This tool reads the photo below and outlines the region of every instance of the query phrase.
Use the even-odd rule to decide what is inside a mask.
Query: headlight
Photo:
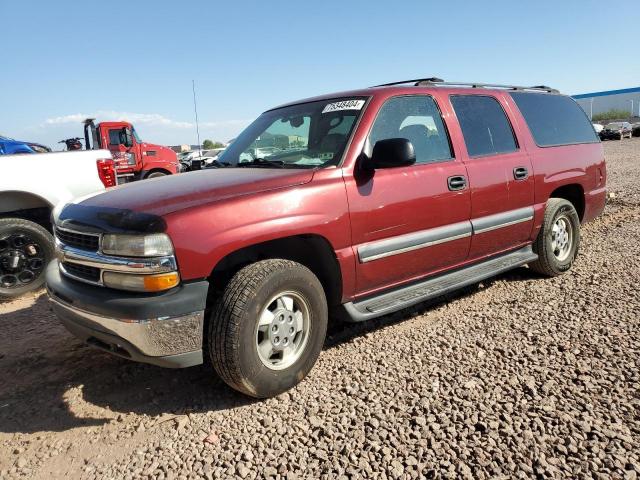
[[[111,272],[103,272],[103,284],[107,287],[118,289],[145,292],[156,292],[170,289],[178,285],[180,281],[178,273],[174,272],[152,275],[145,275]]]
[[[136,235],[116,234],[105,234],[102,238],[102,251],[104,254],[111,255],[137,257],[153,257],[173,255],[173,248],[170,238],[165,234]]]

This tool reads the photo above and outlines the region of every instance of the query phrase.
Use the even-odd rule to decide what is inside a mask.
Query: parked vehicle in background
[[[127,186],[66,206],[55,219],[60,260],[47,269],[47,286],[55,312],[67,329],[92,345],[125,358],[168,367],[184,367],[202,363],[205,351],[219,376],[232,387],[254,397],[272,397],[294,386],[310,372],[324,343],[329,313],[357,322],[388,314],[525,264],[542,275],[558,276],[571,268],[578,252],[581,224],[601,215],[606,201],[606,170],[603,149],[586,115],[573,99],[547,87],[509,87],[478,84],[447,84],[436,78],[390,84],[294,102],[265,112],[238,137],[218,159],[218,168],[135,186]],[[255,156],[260,147],[270,156]]]
[[[207,150],[203,150],[202,155],[204,157],[208,157],[215,158],[220,154],[227,148],[225,147],[219,147],[221,148],[216,148]]]
[[[167,147],[144,142],[140,139],[131,123],[122,121],[114,122],[101,122],[96,125],[93,119],[85,119],[84,126],[85,148],[90,149],[106,149],[110,150],[115,161],[119,183],[126,183],[132,181],[158,177],[180,173],[180,165],[175,152]]]
[[[632,126],[632,136],[635,137],[640,137],[640,122],[636,123],[635,122]]]
[[[67,203],[76,197],[99,191],[116,184],[115,167],[109,151],[105,150],[45,153],[36,155],[10,155],[0,156],[0,248],[0,299],[14,297],[39,288],[44,282],[44,268],[54,257],[54,244],[52,235],[51,216],[56,205]]]
[[[603,130],[599,134],[600,140],[621,140],[625,137],[632,138],[632,128],[630,122],[613,122],[604,126]]]
[[[33,142],[31,142],[16,140],[6,136],[0,135],[0,155],[7,155],[27,153],[46,153],[52,151],[49,147]]]
[[[604,126],[598,123],[592,123],[593,127],[596,133],[599,134],[604,128]]]

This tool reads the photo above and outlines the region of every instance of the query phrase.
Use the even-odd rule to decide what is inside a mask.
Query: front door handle
[[[451,176],[453,177],[449,177],[447,182],[448,184],[448,189],[451,191],[463,190],[467,185],[467,181],[465,177],[463,176]]]
[[[527,178],[528,176],[528,169],[525,167],[515,167],[513,171],[513,175],[515,180],[523,180]]]

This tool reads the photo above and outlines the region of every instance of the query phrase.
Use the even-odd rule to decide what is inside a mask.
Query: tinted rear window
[[[511,126],[501,106],[495,98],[487,96],[473,95],[457,95],[450,98],[462,130],[465,142],[469,156],[481,156],[512,152],[518,149]]]
[[[513,92],[511,95],[526,121],[537,145],[542,147],[584,143],[592,143],[598,141],[592,125],[579,105],[569,97],[558,95],[538,93]]]

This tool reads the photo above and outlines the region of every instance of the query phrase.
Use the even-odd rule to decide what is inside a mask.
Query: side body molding
[[[404,253],[414,250],[424,248],[502,228],[522,222],[531,221],[534,215],[534,208],[530,206],[474,219],[470,221],[461,222],[393,237],[358,246],[358,257],[361,263],[365,263],[390,256]]]
[[[427,247],[462,238],[471,236],[472,232],[472,227],[471,222],[466,221],[398,236],[378,241],[363,245],[358,248],[358,255],[361,262],[364,263],[389,256],[399,254],[418,249]]]

